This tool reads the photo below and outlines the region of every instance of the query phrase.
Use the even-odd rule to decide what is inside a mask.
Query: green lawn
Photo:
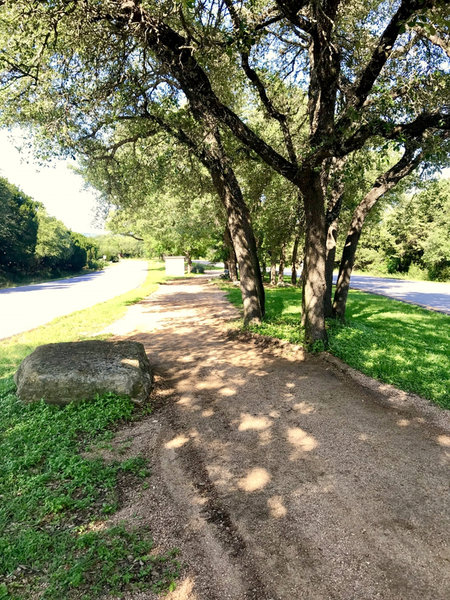
[[[343,325],[332,320],[328,321],[329,351],[353,367],[372,377],[394,385],[403,390],[416,393],[446,408],[450,408],[450,316],[444,315],[380,296],[350,290],[347,311],[347,324]],[[301,289],[290,288],[266,288],[266,317],[262,326],[249,328],[264,335],[285,339],[293,343],[301,343],[301,333],[299,325],[301,309]],[[229,298],[237,307],[241,305],[240,290],[226,285]]]
[[[142,416],[128,398],[108,394],[92,402],[84,402],[62,408],[41,403],[25,405],[16,397],[12,375],[21,360],[39,344],[82,339],[94,335],[123,314],[127,307],[155,290],[159,281],[164,280],[163,267],[153,263],[146,281],[141,287],[96,306],[56,320],[43,327],[0,342],[0,599],[82,599],[91,600],[109,593],[119,594],[126,589],[152,589],[159,592],[173,589],[180,569],[175,550],[162,555],[152,551],[153,543],[150,532],[144,528],[132,530],[123,525],[108,527],[105,520],[119,508],[118,485],[122,479],[138,488],[146,488],[151,477],[144,459],[138,455],[125,461],[117,452],[117,460],[111,463],[84,457],[81,453],[84,449],[109,444],[115,426]]]

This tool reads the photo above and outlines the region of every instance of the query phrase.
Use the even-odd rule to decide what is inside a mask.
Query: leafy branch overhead
[[[253,230],[241,186],[247,187],[240,175],[242,163],[258,160],[295,190],[292,195],[302,198],[305,222],[304,299],[302,320],[308,340],[326,339],[323,306],[327,284],[325,275],[327,226],[326,206],[338,202],[345,164],[359,151],[400,152],[412,159],[405,174],[423,164],[445,165],[448,159],[450,77],[448,68],[449,34],[446,2],[435,0],[400,0],[396,3],[293,0],[286,2],[226,0],[222,2],[127,0],[85,0],[45,3],[18,0],[3,2],[0,9],[2,113],[3,123],[31,124],[39,130],[42,151],[75,153],[110,164],[111,173],[131,148],[144,167],[147,159],[142,149],[169,143],[186,150],[207,169],[223,208],[244,279],[241,293],[249,295],[243,306],[249,319],[260,319],[264,313],[264,301]]]

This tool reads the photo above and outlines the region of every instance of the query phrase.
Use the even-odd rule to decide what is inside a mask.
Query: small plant
[[[191,273],[198,274],[202,274],[205,272],[205,268],[204,265],[198,263],[194,263],[191,269]]]

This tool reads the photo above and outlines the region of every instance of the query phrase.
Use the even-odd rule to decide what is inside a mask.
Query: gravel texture
[[[169,600],[373,600],[443,600],[450,597],[449,494],[450,423],[447,414],[423,400],[359,376],[334,359],[307,356],[297,347],[230,332],[229,322],[236,318],[236,312],[215,285],[202,278],[167,284],[137,306],[114,327],[117,335],[143,343],[155,372],[154,414],[118,433],[116,443],[128,442],[130,455],[140,452],[149,458],[152,473],[148,489],[122,489],[122,509],[113,519],[151,526],[159,550],[179,546],[184,571],[177,590],[167,595]],[[148,592],[126,597],[130,600],[150,600],[157,597]]]

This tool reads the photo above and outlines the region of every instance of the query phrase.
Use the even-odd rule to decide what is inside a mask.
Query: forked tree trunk
[[[285,243],[283,243],[281,248],[278,275],[278,283],[282,283],[284,282],[284,278],[285,258]]]
[[[302,326],[305,332],[305,341],[308,345],[318,341],[326,342],[327,338],[324,314],[324,300],[326,287],[325,274],[325,260],[326,254],[324,196],[321,181],[320,173],[311,170],[306,173],[301,181],[305,212],[305,252],[302,278],[303,282],[302,307]]]

